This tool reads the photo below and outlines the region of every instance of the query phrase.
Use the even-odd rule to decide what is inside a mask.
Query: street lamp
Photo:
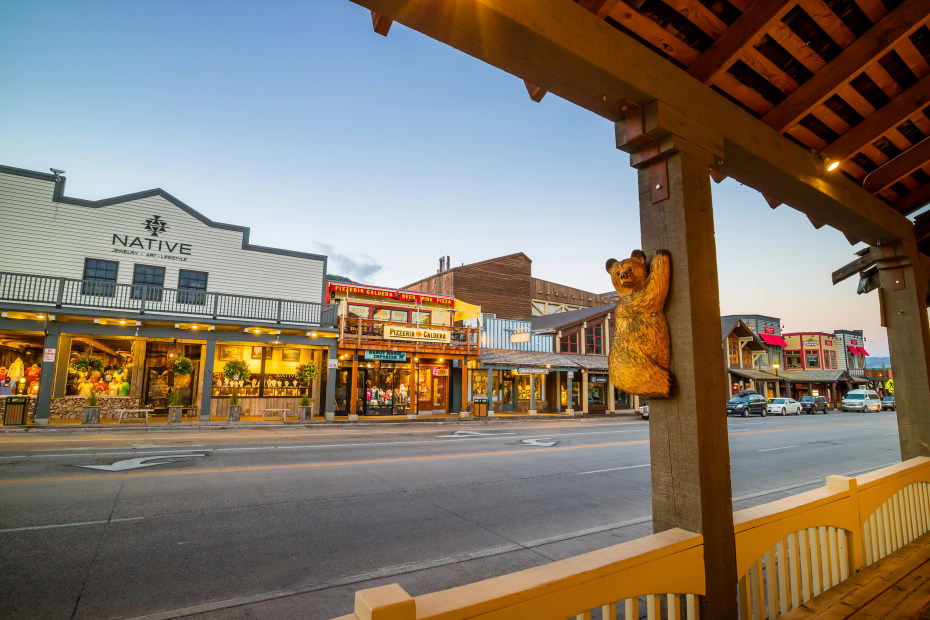
[[[780,391],[778,383],[778,370],[780,366],[777,362],[772,364],[772,368],[773,367],[775,371],[776,383],[776,388],[777,392],[775,393],[780,393]]]

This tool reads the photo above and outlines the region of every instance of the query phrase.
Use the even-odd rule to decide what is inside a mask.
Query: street
[[[351,612],[354,591],[396,581],[414,595],[463,584],[611,545],[652,533],[648,423],[637,418],[586,421],[466,423],[374,426],[273,426],[259,430],[209,430],[19,433],[0,436],[0,563],[0,616],[22,618],[165,618],[300,617],[323,620]],[[757,505],[822,485],[827,474],[853,475],[900,461],[895,413],[836,413],[812,416],[728,418],[734,509]]]

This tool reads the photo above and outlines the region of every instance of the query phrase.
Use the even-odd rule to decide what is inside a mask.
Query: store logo
[[[166,222],[160,219],[160,215],[154,215],[153,217],[145,220],[146,224],[144,228],[150,232],[150,236],[157,237],[159,233],[162,233],[166,231]]]

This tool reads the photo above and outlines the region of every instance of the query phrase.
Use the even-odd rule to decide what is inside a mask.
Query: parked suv
[[[829,404],[825,396],[817,396],[805,395],[800,400],[802,412],[808,414],[814,414],[821,410],[825,414],[829,413]]]
[[[726,404],[726,408],[727,414],[737,414],[746,417],[751,413],[757,413],[764,417],[766,414],[766,399],[762,396],[758,394],[745,394],[732,397]]]
[[[882,410],[895,410],[895,401],[894,396],[886,396],[881,398],[882,406]]]
[[[852,390],[848,392],[841,402],[841,409],[844,411],[881,411],[882,405],[878,393],[872,390],[863,390]]]

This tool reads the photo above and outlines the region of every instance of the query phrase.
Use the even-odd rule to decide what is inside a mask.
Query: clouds
[[[352,256],[338,252],[332,245],[320,242],[313,242],[314,251],[326,255],[328,259],[327,273],[344,276],[361,283],[368,283],[375,274],[382,270],[383,266],[370,256],[364,255],[356,255]]]

